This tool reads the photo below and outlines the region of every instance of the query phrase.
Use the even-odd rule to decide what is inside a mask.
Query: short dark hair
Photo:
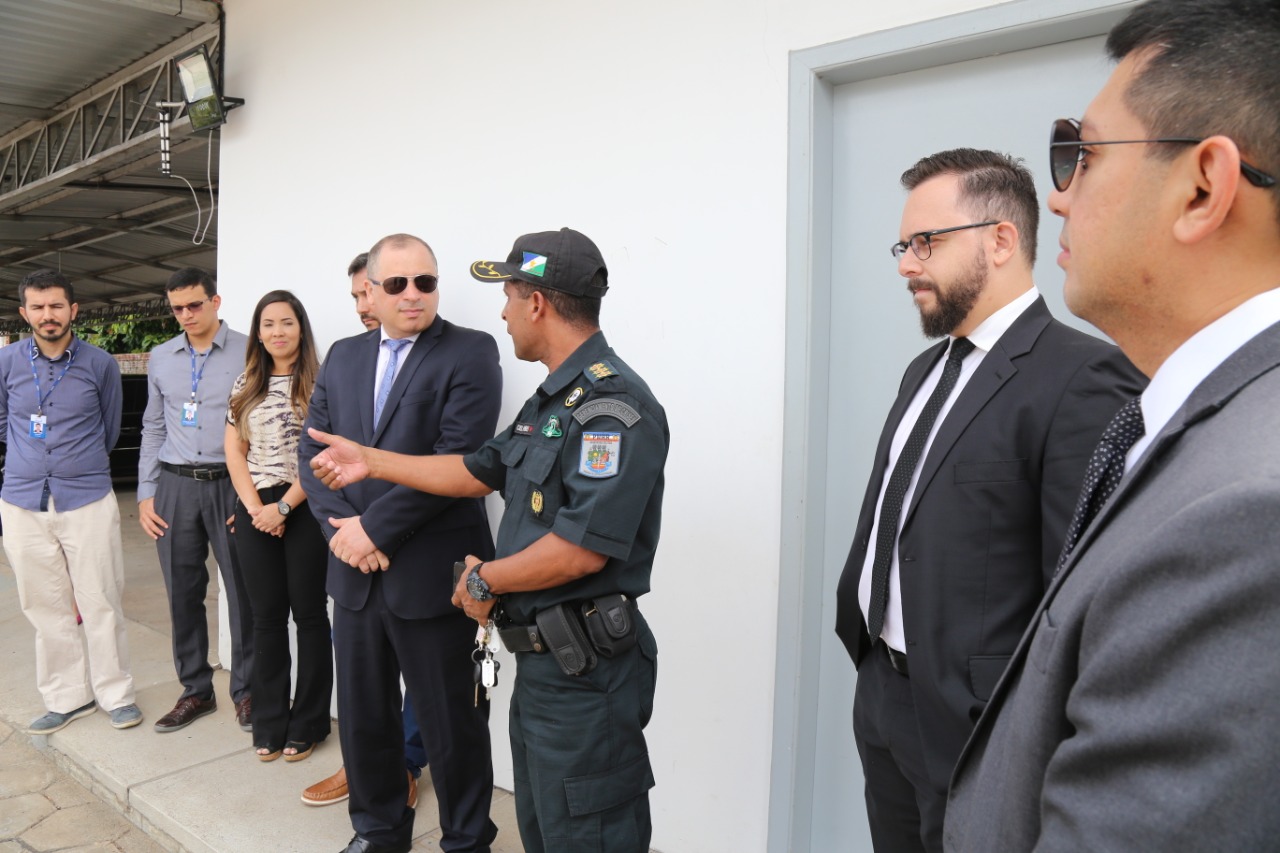
[[[401,233],[386,236],[378,241],[368,252],[366,258],[367,268],[376,269],[382,251],[388,248],[403,248],[415,243],[425,247],[432,257],[439,264],[434,251],[424,239],[408,234]]]
[[[527,299],[536,291],[542,293],[561,318],[571,326],[582,329],[598,329],[602,297],[577,296],[561,291],[540,286],[514,278],[507,281],[522,299]]]
[[[198,268],[189,267],[178,270],[172,274],[166,285],[166,293],[198,285],[203,286],[207,298],[213,298],[217,293],[217,286],[214,277],[209,273]]]
[[[355,257],[349,264],[347,268],[347,276],[351,277],[366,269],[368,265],[369,252],[362,252]]]
[[[960,202],[978,219],[994,219],[1013,223],[1018,231],[1021,250],[1031,267],[1036,262],[1039,215],[1039,206],[1033,178],[1021,159],[997,151],[960,148],[945,151],[923,158],[901,175],[901,184],[908,192],[936,176],[952,174],[959,178]]]
[[[1276,48],[1280,41],[1280,5],[1274,0],[1150,0],[1136,7],[1110,31],[1106,44],[1107,53],[1117,62],[1134,53],[1150,53],[1124,95],[1126,105],[1154,137],[1205,137],[1221,134],[1231,138],[1251,164],[1273,176],[1280,167],[1280,71]],[[1182,146],[1149,146],[1150,156],[1171,159],[1181,153]],[[1280,213],[1280,187],[1271,189]]]
[[[56,287],[63,288],[68,304],[75,304],[74,289],[69,279],[62,273],[48,268],[44,268],[29,273],[20,281],[18,292],[20,304],[25,307],[25,299],[28,289],[33,289],[41,291]]]

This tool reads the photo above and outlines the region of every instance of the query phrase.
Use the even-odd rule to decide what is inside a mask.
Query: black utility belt
[[[225,464],[212,464],[200,466],[191,466],[168,463],[163,461],[159,464],[164,471],[199,481],[213,481],[223,479],[230,475]]]
[[[635,602],[622,593],[615,593],[581,601],[561,603],[541,610],[536,616],[534,624],[499,627],[498,632],[504,647],[513,652],[552,653],[565,674],[574,676],[588,673],[597,665],[597,656],[609,658],[620,656],[637,644],[637,608]]]

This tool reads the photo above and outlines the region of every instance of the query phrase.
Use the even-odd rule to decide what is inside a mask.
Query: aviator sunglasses
[[[398,294],[405,290],[411,279],[417,290],[424,294],[430,294],[436,290],[438,283],[438,276],[429,274],[420,274],[413,276],[390,276],[380,281],[369,278],[370,283],[376,286],[381,286],[387,294],[392,295]]]
[[[1192,145],[1201,143],[1204,138],[1172,137],[1145,139],[1098,141],[1081,139],[1081,125],[1076,119],[1055,119],[1051,132],[1050,151],[1050,165],[1052,181],[1059,192],[1065,191],[1070,185],[1076,172],[1078,163],[1082,161],[1085,147],[1122,144],[1181,144]],[[1249,183],[1256,187],[1265,188],[1275,186],[1276,178],[1241,160],[1241,172]]]

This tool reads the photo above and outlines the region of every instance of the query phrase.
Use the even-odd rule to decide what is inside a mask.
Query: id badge
[[[198,404],[193,401],[188,402],[184,402],[183,406],[181,424],[186,427],[193,427],[197,425],[197,410]]]
[[[46,438],[47,430],[47,416],[32,414],[30,418],[29,434],[31,438],[42,440]]]

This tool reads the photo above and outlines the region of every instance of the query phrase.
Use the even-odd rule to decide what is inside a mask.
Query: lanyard
[[[74,361],[74,357],[78,348],[73,346],[69,349],[67,363],[46,393],[41,393],[40,384],[36,362],[39,352],[34,339],[31,343],[31,350],[30,361],[36,392],[37,405],[36,410],[36,415],[42,415],[43,406],[70,369]]]
[[[192,381],[191,394],[191,401],[193,404],[196,400],[198,385],[201,380],[208,359],[212,352],[212,345],[207,353],[201,356],[202,359],[198,374],[196,368],[196,354],[194,348],[188,343],[188,350],[190,355],[191,365],[191,377]]]

